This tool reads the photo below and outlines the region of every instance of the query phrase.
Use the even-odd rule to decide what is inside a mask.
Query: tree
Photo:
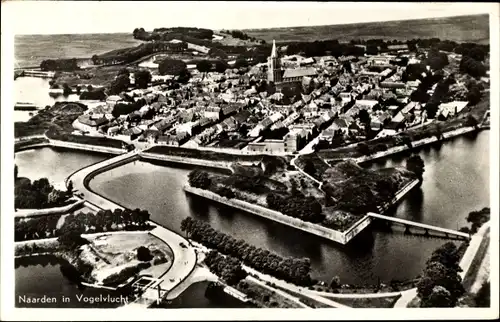
[[[148,247],[140,246],[141,247],[137,248],[137,259],[140,261],[146,262],[151,260],[153,257]]]
[[[119,94],[122,92],[127,90],[130,84],[130,80],[128,74],[127,75],[121,74],[119,74],[115,80],[114,80],[110,86],[110,90],[109,88],[111,94]]]
[[[134,77],[135,75],[135,83],[136,87],[141,88],[147,88],[148,84],[151,82],[152,78],[152,77],[151,73],[147,70],[140,70],[136,72],[135,71]]]
[[[188,69],[186,63],[181,60],[171,59],[164,59],[160,61],[158,68],[160,75],[168,75],[179,76]]]
[[[465,124],[467,126],[471,126],[475,128],[476,130],[478,127],[478,122],[474,116],[470,114],[469,114],[466,119]]]
[[[63,95],[66,96],[67,96],[72,93],[72,90],[67,83],[64,83],[63,86]]]
[[[67,190],[68,194],[71,194],[73,191],[73,184],[71,180],[69,180],[67,184]]]
[[[414,155],[409,158],[408,159],[406,163],[406,168],[410,171],[414,172],[421,181],[423,178],[424,169],[425,167],[423,159],[418,155]]]
[[[422,303],[421,307],[454,307],[454,305],[450,292],[445,288],[441,286],[435,286],[432,291],[432,292],[428,298],[422,301]]]
[[[334,289],[339,288],[341,286],[340,279],[338,276],[334,276],[331,281],[330,283],[330,287]]]
[[[368,111],[364,109],[362,109],[361,111],[360,109],[358,116],[360,120],[363,124],[370,124],[371,119]]]
[[[240,57],[235,61],[234,66],[234,68],[243,68],[248,67],[248,62],[244,57]]]
[[[199,170],[194,170],[190,172],[188,176],[189,180],[189,184],[195,188],[206,189],[211,185],[211,180],[209,177],[207,172]]]
[[[219,73],[224,73],[225,71],[228,67],[226,63],[222,61],[218,60],[215,64],[215,71]]]
[[[196,65],[198,71],[203,74],[209,72],[212,68],[212,63],[207,60],[200,60]]]
[[[314,164],[311,160],[307,160],[304,166],[304,172],[305,172],[312,176],[316,175],[316,169]]]
[[[66,195],[62,192],[58,190],[53,190],[48,194],[47,201],[49,205],[57,205],[65,196]]]
[[[362,142],[356,146],[357,151],[364,155],[369,155],[371,152],[369,147],[366,143]]]

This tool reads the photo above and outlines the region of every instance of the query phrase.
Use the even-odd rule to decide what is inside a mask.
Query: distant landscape
[[[131,30],[129,33],[123,33],[81,34],[68,34],[46,35],[16,35],[14,41],[14,52],[16,61],[20,67],[27,67],[38,66],[44,59],[53,59],[73,57],[76,58],[88,58],[94,54],[100,54],[117,49],[136,46],[143,42],[133,38]]]
[[[347,42],[353,39],[368,39],[372,38],[383,39],[391,39],[404,40],[418,38],[436,38],[456,41],[459,42],[473,42],[483,44],[489,43],[489,19],[488,15],[472,15],[468,16],[461,16],[440,18],[377,22],[319,26],[295,27],[264,29],[248,29],[243,31],[250,36],[270,42],[274,39],[278,42],[305,41],[336,39],[342,42]]]
[[[390,39],[403,40],[418,38],[436,38],[464,42],[472,42],[482,44],[489,44],[489,20],[488,15],[472,15],[444,18],[424,19],[400,21],[394,21],[318,26],[263,29],[249,29],[244,31],[248,36],[265,40],[268,44],[274,39],[278,42],[305,41],[336,39],[343,43],[355,39]],[[113,50],[136,46],[143,42],[133,38],[132,30],[128,33],[120,33],[48,35],[20,35],[15,37],[15,57],[18,67],[25,67],[38,66],[44,59],[54,59],[71,57],[78,58],[88,58],[94,54],[98,55]]]

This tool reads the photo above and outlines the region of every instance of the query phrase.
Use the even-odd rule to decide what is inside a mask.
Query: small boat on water
[[[31,102],[16,102],[14,106],[14,110],[25,111],[32,111],[37,110],[37,108],[35,104]]]

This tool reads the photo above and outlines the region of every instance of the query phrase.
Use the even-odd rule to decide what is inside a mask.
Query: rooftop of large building
[[[298,69],[289,69],[285,70],[283,77],[284,78],[291,78],[309,76],[314,76],[318,74],[315,68],[302,68]]]

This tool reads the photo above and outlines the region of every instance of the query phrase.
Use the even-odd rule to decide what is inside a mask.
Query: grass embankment
[[[463,280],[463,285],[466,291],[470,291],[474,283],[478,277],[479,270],[486,255],[489,247],[490,241],[490,234],[489,232],[484,235],[482,240],[474,258],[472,261],[468,271]]]
[[[257,164],[262,162],[268,166],[273,166],[277,168],[285,168],[289,163],[289,157],[262,155],[254,155],[234,154],[212,151],[192,149],[178,147],[162,146],[155,146],[143,152],[181,157],[208,160],[212,161],[233,162],[251,162]]]
[[[252,281],[247,278],[247,279],[241,281],[237,284],[236,288],[240,291],[247,295],[251,299],[250,301],[257,306],[263,308],[300,308],[301,306],[297,303],[280,294],[269,289]]]
[[[14,133],[16,138],[20,137],[44,134],[49,129],[56,131],[71,133],[73,131],[72,122],[75,120],[87,110],[87,106],[83,104],[74,102],[56,102],[53,106],[39,111],[39,113],[26,122],[15,122],[14,127]]]
[[[14,151],[18,151],[24,149],[24,148],[32,145],[45,143],[49,143],[49,140],[45,138],[37,137],[36,138],[32,138],[30,139],[17,142],[15,142],[14,147]]]
[[[285,288],[279,286],[273,283],[268,283],[269,285],[273,287],[289,294],[297,298],[303,303],[308,306],[314,308],[331,308],[333,307],[322,302],[318,301],[299,292],[295,292]]]
[[[328,297],[337,302],[354,308],[393,308],[398,299],[402,296],[400,294],[395,296],[382,297],[372,298],[351,298],[328,296]]]
[[[377,152],[384,151],[399,146],[408,146],[408,142],[413,142],[428,138],[435,137],[442,140],[442,134],[448,132],[467,126],[467,119],[469,115],[473,116],[479,124],[482,120],[485,113],[490,107],[490,100],[487,91],[483,96],[480,102],[475,105],[466,107],[454,117],[444,121],[436,121],[421,127],[407,130],[399,133],[397,135],[374,139],[362,143],[367,145],[366,152],[355,144],[350,146],[333,149],[327,149],[318,151],[319,156],[326,160],[333,160],[349,158],[357,158],[373,154]],[[411,147],[408,151],[413,149]]]
[[[49,130],[46,134],[49,139],[57,140],[75,143],[89,145],[102,146],[120,149],[122,149],[124,145],[128,145],[125,142],[118,140],[105,137],[99,137],[79,135],[68,134],[67,132],[61,132]]]

